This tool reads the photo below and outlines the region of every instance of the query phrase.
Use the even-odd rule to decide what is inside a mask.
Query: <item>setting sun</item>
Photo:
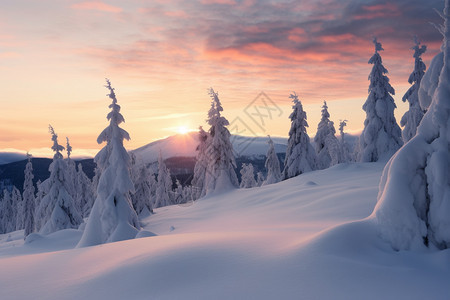
[[[180,134],[185,134],[189,132],[189,130],[187,126],[180,126],[177,128],[177,132]]]

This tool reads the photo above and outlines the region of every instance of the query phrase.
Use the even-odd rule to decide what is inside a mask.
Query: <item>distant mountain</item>
[[[26,159],[26,154],[13,152],[0,152],[0,165],[18,161]]]
[[[159,153],[160,151],[164,159],[175,157],[196,157],[196,149],[198,145],[197,132],[191,132],[186,134],[180,134],[156,141],[131,151],[135,154],[137,158],[141,163],[150,164],[157,161]],[[231,135],[231,140],[236,158],[237,157],[258,157],[265,156],[268,148],[268,137],[248,137],[235,135]],[[272,137],[273,142],[274,140],[275,150],[278,153],[286,153],[287,138]]]

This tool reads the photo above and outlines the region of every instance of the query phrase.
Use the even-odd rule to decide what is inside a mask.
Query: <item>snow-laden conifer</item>
[[[67,165],[61,153],[64,149],[64,147],[58,144],[58,136],[51,125],[49,127],[49,131],[52,137],[53,144],[51,148],[55,153],[49,168],[50,176],[47,182],[48,186],[48,192],[42,199],[38,211],[38,215],[40,219],[42,226],[40,229],[40,233],[47,234],[60,230],[70,228],[78,228],[82,221],[82,219],[78,210],[74,205],[74,201],[68,192],[66,179]]]
[[[28,162],[27,162],[24,173],[25,177],[23,187],[23,201],[24,207],[23,211],[24,225],[24,238],[26,238],[30,233],[34,232],[35,224],[34,220],[35,206],[35,189],[32,181],[34,177],[33,173],[33,169],[32,165],[31,156],[27,153]]]
[[[208,194],[214,192],[224,191],[238,187],[239,183],[235,172],[236,164],[232,145],[230,139],[231,135],[227,128],[229,124],[228,120],[221,114],[223,109],[217,93],[211,88],[209,92],[212,99],[211,107],[208,113],[208,117],[207,121],[210,126],[209,133],[209,142],[207,143],[206,158],[208,162],[205,177],[205,182],[202,194]]]
[[[98,144],[105,142],[107,143],[99,152],[94,159],[101,171],[97,191],[97,196],[91,211],[82,237],[77,247],[83,247],[134,238],[140,228],[137,215],[132,206],[129,194],[134,191],[134,185],[130,177],[130,157],[123,144],[124,139],[129,140],[129,133],[118,126],[125,120],[120,112],[121,107],[117,103],[116,95],[108,79],[106,87],[109,92],[108,96],[113,102],[108,106],[111,110],[108,114],[109,126],[102,131],[97,139]]]
[[[171,205],[170,195],[169,195],[172,190],[172,181],[169,170],[166,166],[162,157],[161,151],[158,158],[158,169],[157,182],[155,200],[155,208]]]
[[[202,126],[199,127],[198,139],[199,143],[196,149],[197,153],[196,158],[196,163],[194,169],[194,174],[192,179],[191,184],[193,188],[193,192],[195,192],[195,197],[196,199],[204,196],[206,192],[204,188],[207,167],[209,162],[208,161],[207,150],[209,139],[208,141],[209,134],[205,131],[204,131]]]
[[[328,111],[328,107],[325,100],[322,109],[322,114],[321,119],[318,125],[318,129],[316,134],[314,138],[315,146],[317,157],[317,165],[318,169],[324,169],[334,165],[343,161],[342,157],[341,148],[339,142],[335,136],[335,130],[333,122],[329,120],[330,115]]]
[[[396,106],[392,97],[395,93],[394,88],[389,84],[389,79],[385,74],[389,73],[383,65],[379,51],[384,50],[375,37],[373,41],[375,48],[375,53],[370,59],[368,63],[374,65],[369,76],[370,83],[369,88],[369,95],[362,108],[366,113],[366,118],[364,122],[364,128],[359,139],[358,154],[357,160],[361,162],[373,162],[381,160],[387,160],[402,146],[401,131],[396,121],[394,114],[394,110]]]
[[[135,185],[135,190],[136,192],[132,195],[132,199],[134,199],[133,204],[138,215],[144,212],[153,212],[153,208],[152,205],[154,194],[152,194],[152,186],[154,178],[147,167],[143,164],[138,167],[136,176]]]
[[[15,230],[20,230],[24,228],[24,205],[22,196],[19,190],[14,186],[12,192],[11,196],[14,207],[13,206],[15,221]]]
[[[291,128],[290,128],[285,160],[283,174],[283,179],[287,179],[301,174],[307,172],[317,169],[316,161],[316,157],[314,149],[310,143],[310,139],[306,131],[306,127],[308,127],[306,113],[303,109],[302,105],[298,98],[297,94],[295,92],[289,96],[294,103],[292,107],[293,111],[289,117],[291,121]]]
[[[250,163],[247,164],[243,163],[240,171],[241,175],[241,179],[240,188],[250,188],[254,187],[258,184],[257,183],[255,179],[254,168],[252,164]]]
[[[340,120],[339,126],[340,138],[340,142],[342,158],[342,162],[347,162],[352,161],[352,157],[350,149],[350,147],[345,139],[345,135],[344,128],[347,124],[348,121],[346,120]]]
[[[95,192],[93,189],[92,183],[88,176],[84,172],[81,163],[78,163],[78,169],[76,175],[76,199],[77,207],[80,207],[80,211],[83,217],[89,216],[91,210],[95,199]]]
[[[70,144],[69,139],[70,138],[66,137],[66,146],[67,156],[66,163],[67,165],[65,177],[66,176],[65,180],[66,184],[67,190],[70,196],[76,201],[77,196],[76,179],[76,166],[75,161],[72,160],[71,155],[72,151],[72,147]],[[77,207],[80,212],[82,211],[82,207],[78,206],[78,203],[75,202],[75,203]]]
[[[384,169],[381,180],[377,206],[375,207],[374,214],[381,230],[381,235],[390,242],[394,249],[417,249],[427,245],[443,249],[450,248],[450,123],[450,0],[446,0],[443,15],[444,25],[439,28],[444,37],[443,46],[443,66],[437,87],[433,94],[432,101],[417,130],[417,134],[393,156]]]
[[[258,171],[256,175],[256,182],[258,187],[262,186],[266,178],[265,178],[264,174],[260,171]],[[281,172],[280,173],[281,175]]]
[[[409,141],[416,133],[417,127],[422,119],[425,112],[420,105],[418,93],[421,81],[425,73],[426,67],[422,60],[421,55],[426,52],[427,47],[424,45],[420,46],[420,42],[418,40],[415,36],[415,46],[411,48],[414,52],[413,56],[415,60],[413,72],[410,75],[408,81],[412,85],[405,94],[402,99],[403,102],[409,101],[409,109],[403,116],[400,123],[403,128],[402,133],[403,142],[405,143]]]
[[[281,174],[280,163],[277,155],[275,151],[274,144],[272,140],[269,135],[268,146],[269,144],[269,146],[266,157],[265,166],[267,172],[267,176],[265,180],[263,181],[262,185],[266,185],[276,183],[281,181]]]
[[[1,213],[0,215],[1,227],[4,231],[1,233],[6,233],[11,232],[15,230],[16,222],[14,214],[12,199],[11,194],[7,189],[3,189],[3,198],[1,204]]]

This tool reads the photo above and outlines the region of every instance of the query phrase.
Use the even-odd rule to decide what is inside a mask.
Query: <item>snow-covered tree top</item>
[[[62,159],[63,157],[61,153],[59,153],[65,149],[63,146],[62,146],[58,144],[58,136],[55,132],[53,127],[50,124],[49,127],[49,132],[52,136],[53,146],[50,148],[55,152],[54,159]]]
[[[348,120],[340,120],[339,127],[340,134],[343,135],[344,133],[344,127],[348,125],[347,124]]]
[[[378,53],[378,51],[383,51],[384,49],[383,50],[382,45],[381,43],[377,41],[377,37],[374,37],[373,40],[373,42],[375,46],[375,53]]]
[[[109,106],[111,109],[106,118],[110,121],[110,125],[101,133],[97,139],[97,141],[100,145],[103,142],[109,142],[113,136],[113,135],[123,141],[123,139],[130,140],[129,133],[122,129],[118,125],[125,121],[123,116],[120,112],[121,107],[117,103],[117,99],[113,88],[112,88],[110,80],[106,78],[107,85],[104,86],[111,92],[107,96],[112,99],[112,103]]]
[[[69,138],[67,136],[66,138],[66,149],[68,158],[70,159],[70,156],[72,151],[72,147],[69,142]]]

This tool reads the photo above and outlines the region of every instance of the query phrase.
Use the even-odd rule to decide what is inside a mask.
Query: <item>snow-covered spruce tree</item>
[[[267,176],[262,185],[266,185],[276,183],[281,181],[281,174],[280,163],[277,155],[275,151],[274,144],[272,140],[269,135],[269,139],[268,141],[269,147],[267,153],[267,157],[265,163],[265,167],[267,171]]]
[[[444,25],[439,28],[444,37],[443,46],[443,60],[444,64],[440,74],[437,88],[433,95],[432,102],[417,129],[417,134],[393,156],[384,169],[380,184],[378,201],[373,214],[378,222],[382,237],[389,241],[394,249],[400,250],[419,249],[425,246],[441,249],[450,249],[450,113],[450,0],[446,0],[443,15]]]
[[[172,194],[173,196],[172,203],[175,204],[181,204],[185,203],[185,201],[183,191],[183,187],[181,183],[177,178],[176,181],[176,187]]]
[[[15,228],[15,230],[20,230],[24,228],[24,205],[22,197],[20,191],[14,186],[11,194],[12,202],[14,206]]]
[[[67,165],[61,153],[64,149],[64,147],[58,144],[58,137],[51,125],[49,125],[49,131],[52,137],[53,144],[51,148],[55,153],[49,168],[50,174],[48,181],[48,192],[42,199],[38,211],[38,215],[41,220],[42,227],[41,227],[39,232],[42,234],[48,234],[60,230],[70,228],[78,228],[82,221],[81,215],[74,204],[74,201],[67,190],[66,180]]]
[[[35,202],[35,189],[32,181],[34,177],[33,173],[33,169],[32,165],[31,156],[27,153],[28,162],[27,162],[24,173],[25,177],[23,188],[23,200],[24,208],[23,212],[24,220],[24,238],[26,238],[30,233],[34,232],[35,226],[34,222]]]
[[[215,192],[225,191],[230,189],[237,188],[239,184],[235,171],[236,165],[233,149],[230,139],[231,135],[227,128],[229,124],[228,120],[220,114],[223,110],[223,109],[217,93],[211,88],[209,92],[212,99],[211,107],[208,113],[208,117],[207,121],[210,126],[209,133],[209,141],[207,144],[206,154],[208,163],[207,166],[204,185],[202,194],[209,194]]]
[[[136,211],[139,215],[144,212],[147,214],[153,212],[152,201],[153,196],[152,193],[152,181],[154,178],[150,173],[148,168],[144,164],[137,168],[138,171],[136,175],[135,186],[135,190],[136,192],[132,195],[132,199],[136,200],[132,201]]]
[[[252,164],[251,163],[247,164],[243,163],[240,171],[241,175],[241,179],[240,188],[251,188],[256,186],[257,184],[255,179],[254,168]]]
[[[207,149],[209,140],[208,141],[209,134],[203,130],[202,126],[200,126],[198,136],[199,143],[196,149],[197,153],[196,158],[196,163],[194,169],[194,173],[193,178],[191,184],[195,193],[195,199],[205,196],[206,190],[204,187],[206,174],[206,170],[208,165],[208,157],[206,154]]]
[[[75,201],[77,196],[76,192],[76,166],[75,162],[71,159],[72,147],[70,144],[69,139],[70,138],[66,137],[66,145],[67,157],[66,164],[67,162],[66,175],[66,180],[65,178],[67,190],[71,197],[72,197]],[[78,203],[74,203],[76,204],[79,211],[81,212],[82,207],[78,206]]]
[[[134,185],[130,177],[130,157],[123,145],[124,139],[129,140],[129,134],[118,126],[125,120],[120,112],[121,107],[117,103],[116,95],[108,78],[106,87],[109,92],[108,96],[113,102],[108,106],[111,110],[106,117],[110,121],[109,126],[102,131],[97,139],[98,144],[105,142],[107,143],[97,154],[94,159],[101,171],[101,175],[99,179],[97,191],[97,196],[91,211],[84,231],[80,241],[76,247],[83,247],[135,238],[139,228],[140,228],[137,215],[133,208],[129,197],[129,193],[134,191]]]
[[[258,173],[257,171],[256,178],[257,176],[256,182],[258,187],[262,186],[265,180],[264,174],[260,171]],[[280,173],[281,175],[281,172]]]
[[[76,175],[76,202],[78,207],[80,207],[80,211],[83,217],[89,216],[90,211],[92,208],[95,198],[95,192],[93,189],[92,183],[88,176],[84,172],[81,163],[78,163],[78,169]]]
[[[301,174],[307,172],[317,169],[316,160],[314,149],[310,143],[310,139],[306,131],[306,127],[308,127],[306,113],[303,109],[302,105],[298,98],[297,94],[295,92],[288,97],[291,98],[294,104],[292,107],[293,111],[289,117],[291,121],[291,127],[289,133],[288,143],[287,147],[283,173],[283,179],[287,179]]]
[[[156,208],[171,205],[170,197],[169,195],[172,190],[172,180],[170,174],[170,172],[166,166],[162,157],[161,151],[158,158],[158,169],[157,182],[155,200],[155,204],[154,208]]]
[[[3,233],[6,233],[11,232],[15,230],[15,225],[16,221],[14,215],[12,199],[11,194],[7,189],[3,189],[3,198],[1,204],[1,212],[0,216],[1,226],[3,229]]]
[[[318,129],[316,134],[314,138],[315,146],[317,157],[317,165],[318,169],[324,169],[334,165],[342,162],[342,157],[341,148],[339,142],[335,136],[335,130],[333,122],[329,120],[330,115],[328,111],[328,107],[325,100],[322,109],[322,113],[321,120],[318,125]]]
[[[45,195],[45,192],[44,192],[42,183],[39,179],[36,183],[36,187],[37,189],[34,206],[34,231],[39,231],[42,225],[39,218],[38,211],[41,201]]]
[[[389,84],[389,79],[385,74],[389,73],[383,65],[379,51],[384,50],[375,37],[373,41],[375,48],[375,53],[370,59],[368,63],[374,65],[369,76],[370,83],[369,88],[369,95],[362,108],[366,113],[366,118],[364,122],[364,128],[359,138],[358,153],[357,160],[361,162],[375,162],[381,160],[387,160],[402,146],[401,131],[396,121],[394,114],[394,110],[396,106],[392,97],[395,93],[394,88]]]
[[[415,59],[414,69],[409,78],[408,81],[412,85],[405,94],[402,99],[403,102],[409,101],[409,109],[403,116],[400,123],[403,128],[402,133],[403,142],[405,143],[409,141],[416,133],[417,127],[422,119],[425,112],[420,106],[418,93],[421,81],[425,73],[426,67],[422,60],[421,56],[427,49],[425,45],[420,46],[420,42],[417,40],[417,36],[415,36],[415,46],[411,48],[414,52],[413,56]]]
[[[340,136],[341,138],[340,143],[342,158],[342,162],[347,162],[352,161],[351,153],[350,148],[348,144],[345,139],[344,127],[346,126],[348,121],[346,120],[340,120],[339,127]]]

